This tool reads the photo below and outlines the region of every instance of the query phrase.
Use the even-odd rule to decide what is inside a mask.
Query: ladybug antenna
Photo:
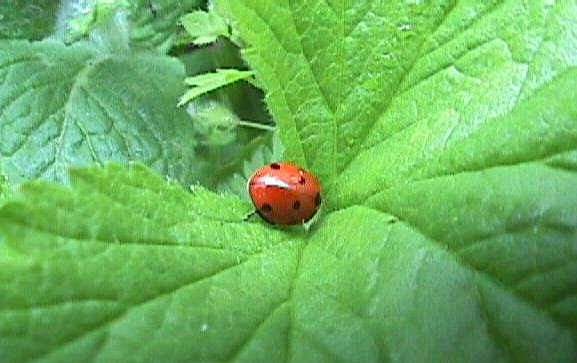
[[[267,125],[261,123],[246,121],[238,120],[240,121],[237,121],[238,126],[240,126],[252,128],[266,131],[270,131],[272,132],[276,130],[275,126]]]

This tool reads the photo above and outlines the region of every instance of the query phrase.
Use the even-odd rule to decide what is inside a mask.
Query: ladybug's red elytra
[[[258,214],[269,223],[283,225],[294,225],[303,223],[310,220],[317,212],[321,204],[321,193],[322,189],[319,180],[312,174],[294,164],[275,162],[257,170],[250,179],[248,186],[250,196]]]

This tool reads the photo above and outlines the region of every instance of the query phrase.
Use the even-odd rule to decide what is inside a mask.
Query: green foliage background
[[[217,0],[210,4],[199,1],[65,1],[50,9],[41,2],[10,1],[0,4],[0,352],[0,362],[160,362],[391,362],[575,362],[577,355],[577,4],[573,1],[522,0],[464,1]],[[250,172],[262,164],[282,158],[298,162],[320,176],[325,188],[323,212],[311,228],[276,228],[256,219],[244,220],[252,209],[243,186]],[[175,106],[186,92],[195,97],[185,108]],[[275,133],[241,125],[270,126],[274,121]],[[255,74],[250,84],[232,81]]]

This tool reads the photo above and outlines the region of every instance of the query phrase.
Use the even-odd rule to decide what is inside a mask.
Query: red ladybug
[[[257,170],[250,179],[248,185],[249,193],[258,214],[269,223],[283,225],[291,225],[300,224],[309,220],[315,215],[321,205],[321,186],[318,180],[314,175],[291,163],[273,163]]]

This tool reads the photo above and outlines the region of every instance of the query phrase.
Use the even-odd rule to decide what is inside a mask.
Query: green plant
[[[225,20],[265,95],[284,147],[284,156],[318,173],[325,186],[323,214],[311,230],[275,228],[258,220],[245,221],[252,205],[235,195],[215,193],[202,186],[182,187],[201,177],[185,157],[198,158],[198,150],[181,141],[188,138],[187,114],[175,105],[184,88],[175,85],[185,74],[178,60],[165,55],[124,54],[92,64],[93,45],[9,42],[0,43],[0,138],[0,165],[10,184],[42,176],[29,161],[51,157],[38,147],[55,139],[49,123],[27,139],[26,159],[8,150],[21,139],[5,138],[11,128],[31,129],[23,120],[37,119],[62,103],[42,103],[26,96],[32,84],[8,82],[23,73],[52,80],[53,73],[30,67],[60,63],[76,65],[62,70],[87,69],[80,80],[58,86],[79,95],[99,67],[116,67],[112,90],[131,84],[134,72],[146,73],[138,82],[149,82],[164,98],[150,99],[170,142],[161,133],[154,136],[172,145],[161,153],[170,167],[159,167],[145,158],[129,159],[157,167],[155,172],[141,165],[96,167],[73,170],[67,186],[34,180],[3,199],[0,209],[0,361],[171,361],[413,362],[428,361],[574,362],[577,358],[577,43],[577,4],[573,1],[321,1],[217,0],[212,11]],[[88,143],[71,140],[57,155],[86,155],[86,161],[65,163],[72,166],[94,164]],[[243,156],[219,171],[220,182],[239,184]],[[129,115],[135,109],[111,101],[110,112],[122,126],[139,125]],[[267,132],[263,143],[249,148],[232,147],[250,154],[247,160],[270,154]],[[119,148],[110,148],[108,161],[129,161]],[[86,101],[86,113],[98,121],[98,107]],[[219,95],[234,109],[233,89]],[[68,125],[84,121],[75,108]],[[245,137],[264,134],[256,129]]]

